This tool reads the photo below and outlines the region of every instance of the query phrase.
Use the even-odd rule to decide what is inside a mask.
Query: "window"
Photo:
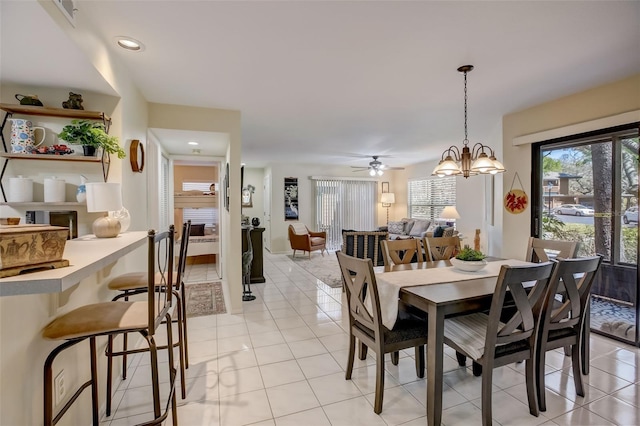
[[[408,214],[410,218],[430,219],[433,220],[438,219],[445,206],[456,206],[456,177],[443,177],[441,178],[422,178],[409,181],[409,198]]]
[[[370,231],[375,229],[376,191],[377,182],[373,181],[347,180],[321,178],[315,180],[316,211],[316,230],[327,232],[326,248],[330,250],[339,249],[342,243],[342,229],[348,229]]]
[[[218,222],[218,210],[215,208],[183,208],[183,221],[191,220],[191,224],[205,224],[205,227],[210,228],[215,228],[215,226]],[[211,182],[182,182],[182,191],[187,191],[196,190],[204,192],[210,192]]]

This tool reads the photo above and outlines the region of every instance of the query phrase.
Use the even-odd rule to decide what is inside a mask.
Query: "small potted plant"
[[[472,249],[466,244],[463,249],[457,254],[455,258],[451,259],[452,265],[457,269],[464,271],[471,272],[475,272],[480,270],[484,268],[487,263],[485,259],[486,255],[485,255],[480,251]]]
[[[125,152],[119,144],[117,137],[108,135],[105,130],[104,125],[100,122],[88,120],[76,120],[71,120],[71,124],[64,126],[61,133],[57,134],[59,138],[71,143],[82,145],[84,150],[85,156],[95,155],[96,148],[101,148],[106,152],[112,154],[117,154],[118,158],[122,159],[126,156]]]

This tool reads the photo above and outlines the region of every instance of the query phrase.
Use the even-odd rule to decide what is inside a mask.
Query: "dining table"
[[[489,309],[499,273],[502,265],[519,266],[531,264],[522,260],[490,258],[485,268],[476,272],[460,271],[452,267],[451,262],[447,260],[396,265],[386,272],[382,266],[374,268],[380,301],[383,324],[388,328],[392,329],[396,319],[400,300],[425,312],[428,319],[428,336],[426,365],[427,369],[427,395],[426,404],[428,425],[441,425],[442,411],[444,323],[446,317],[461,314],[471,313]]]

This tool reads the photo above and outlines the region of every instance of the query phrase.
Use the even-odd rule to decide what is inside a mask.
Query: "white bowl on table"
[[[487,264],[486,260],[473,261],[469,261],[461,260],[453,257],[450,261],[454,268],[461,271],[470,272],[476,272],[482,270]]]

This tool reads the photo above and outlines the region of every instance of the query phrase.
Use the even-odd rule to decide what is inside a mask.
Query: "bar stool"
[[[172,284],[172,291],[176,299],[177,316],[173,321],[178,324],[178,340],[172,345],[179,348],[179,354],[181,389],[181,398],[186,399],[186,389],[185,370],[188,366],[187,333],[186,304],[184,281],[184,274],[186,267],[186,261],[191,223],[190,219],[182,225],[181,242],[177,268],[174,272]],[[119,276],[111,280],[107,285],[110,290],[116,290],[122,292],[111,300],[115,301],[122,299],[128,301],[130,296],[147,293],[147,278],[145,272],[131,272]],[[113,357],[122,355],[122,379],[126,380],[127,362],[127,355],[147,351],[147,348],[133,349],[128,349],[128,342],[127,333],[123,333],[123,350],[118,352],[113,351],[113,336],[110,336],[105,353],[107,357],[107,398],[106,411],[107,415],[111,414],[112,379],[113,372]],[[156,287],[163,285],[161,280],[157,281]],[[157,347],[165,350],[165,345]]]
[[[97,426],[99,422],[98,409],[99,405],[97,380],[98,376],[97,371],[96,337],[115,335],[128,332],[139,332],[147,342],[150,354],[154,413],[154,419],[146,424],[160,424],[167,418],[170,404],[172,409],[173,426],[177,425],[177,406],[175,394],[175,380],[177,371],[174,365],[173,350],[168,350],[169,366],[169,395],[165,409],[161,410],[160,387],[158,367],[158,348],[154,338],[158,326],[164,321],[166,322],[168,347],[173,347],[171,312],[172,295],[171,286],[166,284],[172,282],[174,270],[174,228],[172,224],[169,231],[156,234],[154,230],[148,231],[148,262],[147,281],[148,297],[146,301],[130,302],[121,301],[96,303],[77,308],[56,318],[43,329],[42,336],[46,339],[67,341],[54,349],[48,356],[44,365],[44,426],[56,425],[62,417],[86,388],[91,386],[92,414],[93,424]],[[88,339],[90,344],[91,379],[79,386],[75,393],[60,411],[54,417],[53,404],[53,362],[60,352]],[[157,286],[159,281],[166,285]]]

